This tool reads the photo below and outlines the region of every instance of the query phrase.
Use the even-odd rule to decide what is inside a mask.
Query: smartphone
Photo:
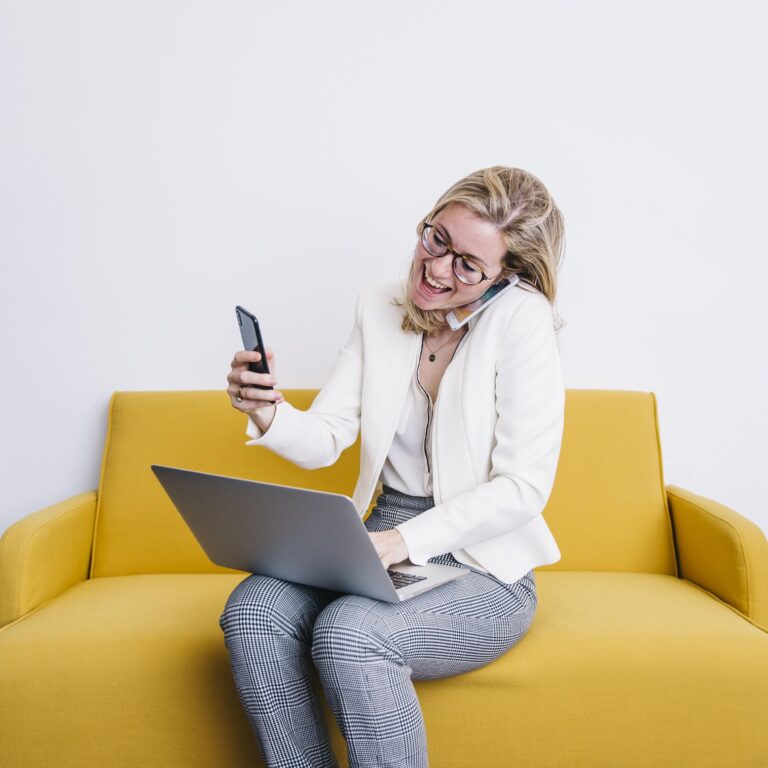
[[[466,305],[453,309],[446,314],[446,319],[452,330],[457,330],[463,326],[500,296],[504,292],[519,282],[519,277],[516,273],[507,278],[503,279],[497,283],[493,284],[480,298]]]
[[[257,318],[247,310],[238,305],[236,311],[239,326],[244,349],[248,351],[258,351],[261,356],[261,360],[249,362],[249,371],[265,375],[270,373],[267,362],[266,352],[261,335],[259,324]],[[271,390],[273,386],[250,383],[246,386],[267,390]]]

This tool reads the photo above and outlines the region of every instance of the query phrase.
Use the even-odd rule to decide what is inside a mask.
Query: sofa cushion
[[[58,768],[93,766],[203,766],[213,754],[222,756],[216,765],[261,765],[258,750],[250,736],[248,722],[234,688],[218,617],[228,596],[244,575],[194,574],[166,574],[97,578],[80,583],[36,611],[0,630],[0,738],[5,764],[17,766],[49,765],[48,756],[55,754]]]
[[[222,391],[178,391],[174,392],[116,392],[110,404],[108,431],[104,452],[90,575],[96,577],[143,573],[242,573],[212,564],[151,470],[151,464],[161,464],[212,473],[351,494],[357,477],[359,446],[355,444],[345,451],[333,467],[314,471],[302,470],[261,446],[245,446],[247,417],[232,408],[227,393]],[[300,390],[285,393],[297,407],[308,408],[316,392]]]
[[[652,392],[576,389],[567,389],[566,394],[565,427],[556,480],[545,510],[544,516],[558,544],[562,557],[556,564],[545,566],[540,570],[626,571],[678,575],[670,517],[665,493],[656,399]]]
[[[458,677],[415,681],[427,725],[431,764],[443,767],[462,766],[559,765],[573,767],[666,765],[689,767],[752,765],[755,756],[768,753],[768,664],[764,632],[747,622],[732,609],[686,581],[658,574],[537,571],[538,607],[531,629],[516,647],[487,666]],[[0,743],[9,766],[44,765],[46,756],[57,754],[57,766],[207,766],[212,764],[236,767],[261,765],[258,749],[237,695],[218,618],[242,574],[162,574],[99,578],[79,583],[57,598],[0,631]],[[340,735],[326,707],[337,755],[346,754]]]

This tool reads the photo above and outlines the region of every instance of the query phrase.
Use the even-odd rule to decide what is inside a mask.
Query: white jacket
[[[551,307],[545,296],[517,284],[473,318],[441,380],[433,414],[432,457],[434,507],[397,526],[406,543],[411,562],[421,565],[435,555],[451,552],[458,561],[473,565],[466,553],[503,582],[514,582],[534,567],[559,561],[561,553],[542,515],[553,486],[563,434],[565,391]],[[355,325],[328,378],[307,412],[279,403],[271,426],[264,435],[248,418],[248,445],[262,445],[303,468],[313,469],[330,465],[361,435],[360,475],[352,498],[361,517],[368,509],[393,437],[421,347],[421,334],[401,331],[402,310],[390,301],[402,291],[396,283],[364,290],[357,299]]]

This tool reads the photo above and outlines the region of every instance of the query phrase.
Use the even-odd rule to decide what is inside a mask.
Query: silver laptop
[[[468,569],[430,563],[425,566],[416,566],[407,561],[384,568],[370,539],[368,532],[351,499],[345,495],[316,491],[153,464],[151,468],[211,561],[218,565],[345,593],[365,596],[389,602],[406,600],[444,583],[469,574]]]

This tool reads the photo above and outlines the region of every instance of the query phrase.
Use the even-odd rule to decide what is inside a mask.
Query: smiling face
[[[468,304],[481,296],[500,277],[503,259],[507,251],[502,235],[490,222],[481,219],[461,204],[451,203],[438,213],[429,224],[435,225],[437,235],[461,255],[473,258],[472,263],[477,265],[490,279],[475,285],[467,285],[459,280],[453,270],[451,252],[440,258],[432,257],[425,249],[420,238],[414,252],[414,261],[410,272],[409,289],[410,296],[415,305],[423,310],[446,310]]]

